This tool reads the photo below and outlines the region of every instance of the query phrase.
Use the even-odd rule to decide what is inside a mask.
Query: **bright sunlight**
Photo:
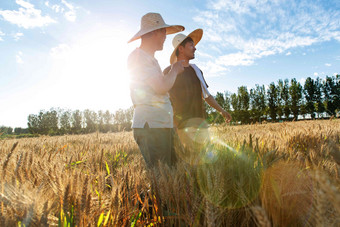
[[[53,59],[53,66],[48,78],[45,82],[48,83],[50,89],[63,91],[62,94],[55,93],[54,99],[68,100],[67,104],[63,101],[59,106],[64,106],[81,109],[88,108],[92,109],[111,110],[130,107],[131,103],[129,93],[129,82],[126,66],[126,61],[128,54],[132,49],[127,46],[128,35],[121,30],[116,30],[100,25],[73,39],[72,45],[62,43],[52,49],[50,53]]]

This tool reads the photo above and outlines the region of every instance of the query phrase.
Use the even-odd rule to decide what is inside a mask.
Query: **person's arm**
[[[175,82],[176,78],[178,74],[184,71],[183,62],[184,61],[180,61],[175,63],[174,63],[171,67],[170,71],[164,76],[150,77],[146,82],[149,86],[153,88],[154,91],[158,94],[165,94],[171,89]]]
[[[217,102],[211,94],[209,97],[204,100],[213,108],[222,114],[222,116],[226,119],[224,120],[228,123],[230,122],[232,118],[230,114],[221,107]]]

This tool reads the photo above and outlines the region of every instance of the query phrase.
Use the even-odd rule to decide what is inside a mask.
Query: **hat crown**
[[[159,13],[148,13],[144,15],[141,20],[141,30],[153,28],[161,25],[165,25],[165,23],[162,17]]]
[[[178,45],[184,41],[184,40],[188,37],[181,33],[179,34],[178,34],[173,38],[172,43],[174,48],[177,48]]]

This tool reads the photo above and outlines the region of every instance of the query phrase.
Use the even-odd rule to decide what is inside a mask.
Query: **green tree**
[[[45,119],[44,119],[46,123],[48,129],[48,133],[46,133],[50,135],[54,135],[58,134],[58,129],[59,131],[58,124],[59,120],[58,115],[58,113],[56,109],[52,108],[50,110],[45,113]]]
[[[315,81],[315,109],[318,114],[318,118],[320,118],[320,117],[325,110],[325,107],[323,101],[323,96],[322,89],[323,91],[323,86],[321,78],[318,77]]]
[[[264,85],[260,86],[257,84],[256,83],[255,88],[250,89],[250,104],[251,112],[250,110],[251,117],[253,120],[253,122],[261,122],[262,119],[265,114],[266,108],[266,94]]]
[[[25,134],[29,133],[29,132],[28,128],[26,128],[16,127],[15,129],[14,127],[14,132],[16,135]]]
[[[103,116],[104,124],[104,132],[108,132],[113,130],[113,118],[114,118],[113,114],[110,113],[108,109],[104,114]]]
[[[71,129],[72,133],[76,134],[80,134],[82,131],[82,125],[83,119],[82,114],[80,110],[75,110],[72,114],[71,121],[71,125],[72,123]]]
[[[290,112],[291,114],[290,105],[291,105],[290,103],[289,86],[289,81],[290,80],[286,79],[284,81],[283,87],[280,93],[281,97],[280,97],[283,101],[283,112],[286,119],[287,120],[289,120]]]
[[[65,111],[61,111],[60,120],[60,130],[61,134],[70,133],[71,133],[71,111],[69,110],[63,110]]]
[[[283,95],[284,89],[284,83],[281,79],[278,81],[277,90],[278,94],[277,95],[277,115],[279,118],[279,120],[281,120],[283,115],[284,115],[284,98],[283,100],[284,93]]]
[[[337,81],[336,83],[335,77],[332,77],[326,76],[326,78],[323,84],[324,98],[325,102],[326,110],[329,115],[335,116],[336,112],[336,109],[339,108],[336,104],[337,104],[337,94],[338,88],[336,87],[337,85]]]
[[[302,97],[300,107],[300,114],[302,115],[303,119],[305,119],[306,115],[308,112],[306,106],[305,98],[304,100]]]
[[[115,112],[114,117],[114,124],[117,131],[127,130],[131,130],[131,126],[133,115],[133,107],[130,107],[130,108],[126,110],[120,109]]]
[[[9,135],[13,134],[13,128],[11,127],[1,126],[0,129],[0,135],[2,134],[6,134]]]
[[[250,100],[248,91],[246,86],[242,86],[238,88],[238,99],[240,108],[239,113],[241,122],[244,123],[248,123],[250,122],[250,118],[249,107],[250,106],[249,102]]]
[[[240,104],[239,99],[237,95],[238,94],[233,93],[231,96],[231,105],[233,110],[231,114],[232,116],[233,121],[237,122],[240,121]]]
[[[291,80],[291,84],[289,88],[289,92],[291,99],[291,104],[290,108],[293,114],[295,119],[297,120],[298,118],[302,96],[302,87],[300,83],[296,81],[295,77]]]
[[[278,91],[277,87],[276,87],[274,82],[272,82],[269,86],[267,90],[267,97],[268,101],[269,115],[274,123],[276,121],[277,113],[278,104],[277,103],[278,95]]]
[[[99,110],[98,113],[98,128],[99,132],[104,132],[104,115],[103,111]]]
[[[97,115],[94,111],[87,109],[85,110],[84,111],[84,117],[86,126],[85,128],[85,132],[88,133],[92,133],[96,131],[97,129]]]
[[[314,103],[315,105],[316,100],[315,96],[316,88],[314,81],[312,78],[308,77],[305,82],[303,91],[305,96],[306,102],[305,104],[306,112],[310,114],[313,120],[315,117],[315,108]]]
[[[334,91],[335,95],[334,102],[336,107],[337,107],[336,109],[339,114],[340,110],[340,74],[338,74],[334,77],[335,81],[335,93]]]
[[[224,109],[226,109],[226,101],[223,93],[219,92],[218,91],[215,97],[215,99],[220,106]],[[215,123],[222,123],[224,122],[224,118],[222,117],[220,113],[214,110],[213,109],[211,114],[213,114],[214,115]]]
[[[38,122],[40,122],[38,116],[34,114],[30,114],[28,117],[28,129],[30,133],[35,134],[39,133],[39,127],[40,123]]]

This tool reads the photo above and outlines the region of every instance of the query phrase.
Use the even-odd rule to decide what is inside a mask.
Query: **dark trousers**
[[[177,159],[176,160],[175,145],[176,133],[173,128],[149,128],[147,122],[144,128],[134,128],[133,130],[134,138],[137,143],[145,161],[148,167],[151,168],[158,165],[158,160],[170,166],[174,165],[176,163]]]

